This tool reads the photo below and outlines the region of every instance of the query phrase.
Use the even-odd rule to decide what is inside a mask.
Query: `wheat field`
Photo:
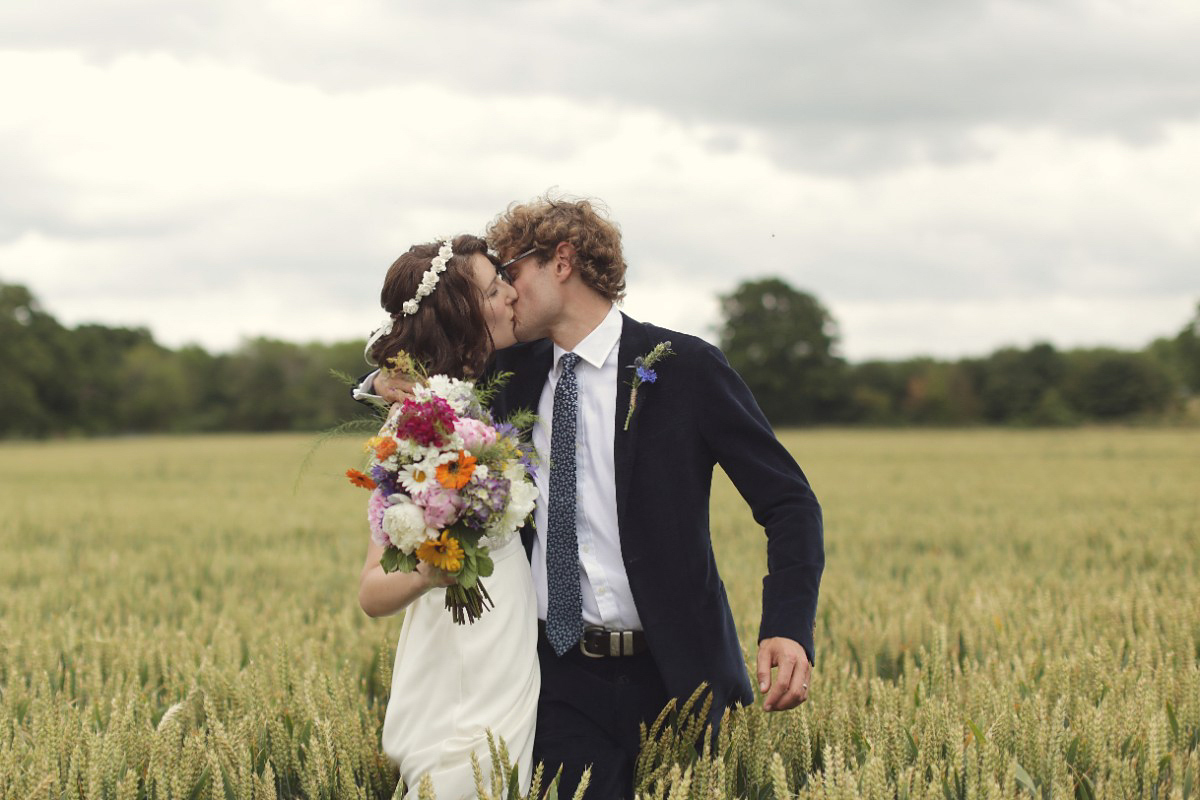
[[[649,733],[639,768],[639,792],[654,798],[866,798],[1188,797],[1200,792],[1200,430],[1097,429],[1064,431],[802,431],[783,434],[825,506],[827,564],[816,628],[817,658],[810,701],[796,711],[769,715],[754,707],[730,712],[716,742],[696,747],[695,717],[671,709]],[[377,748],[399,619],[370,620],[356,608],[356,582],[366,543],[362,493],[349,487],[340,473],[360,460],[358,439],[335,439],[318,449],[301,475],[313,437],[263,435],[85,440],[0,444],[0,798],[388,798],[396,791],[396,774]],[[745,645],[754,645],[765,541],[732,487],[718,474],[712,505],[714,547]],[[502,778],[481,794],[507,797]]]

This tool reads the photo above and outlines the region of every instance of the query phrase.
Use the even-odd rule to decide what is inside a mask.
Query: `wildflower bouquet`
[[[534,459],[531,448],[522,442],[518,428],[512,423],[496,423],[486,409],[485,397],[472,382],[435,374],[413,388],[411,398],[393,407],[378,434],[367,441],[369,460],[365,471],[347,470],[351,482],[372,492],[367,506],[372,539],[386,549],[380,563],[386,572],[412,572],[421,560],[455,577],[456,582],[447,588],[445,604],[457,624],[472,623],[493,604],[481,580],[491,575],[494,567],[488,552],[510,541],[534,508],[537,492],[532,480]]]

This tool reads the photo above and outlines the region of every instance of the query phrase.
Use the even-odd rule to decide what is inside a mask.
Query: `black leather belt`
[[[585,626],[579,642],[579,649],[582,654],[591,658],[617,657],[638,655],[648,650],[644,632],[633,630],[612,630],[597,626]],[[545,636],[545,622],[538,620],[539,635]]]

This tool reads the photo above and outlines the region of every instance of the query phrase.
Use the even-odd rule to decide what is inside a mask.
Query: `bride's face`
[[[513,305],[517,296],[515,289],[507,282],[500,277],[492,263],[486,256],[477,253],[470,256],[470,266],[473,280],[482,293],[484,316],[496,349],[505,348],[517,343],[513,330]]]

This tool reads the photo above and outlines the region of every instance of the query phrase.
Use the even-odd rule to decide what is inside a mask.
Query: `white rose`
[[[489,531],[499,539],[514,533],[523,523],[528,515],[534,508],[538,495],[537,489],[532,483],[523,480],[511,482],[509,502],[499,520],[489,527]]]
[[[412,554],[419,545],[427,539],[438,537],[438,531],[426,525],[423,510],[405,495],[391,495],[388,500],[394,504],[385,509],[382,526],[392,544],[405,553]]]

